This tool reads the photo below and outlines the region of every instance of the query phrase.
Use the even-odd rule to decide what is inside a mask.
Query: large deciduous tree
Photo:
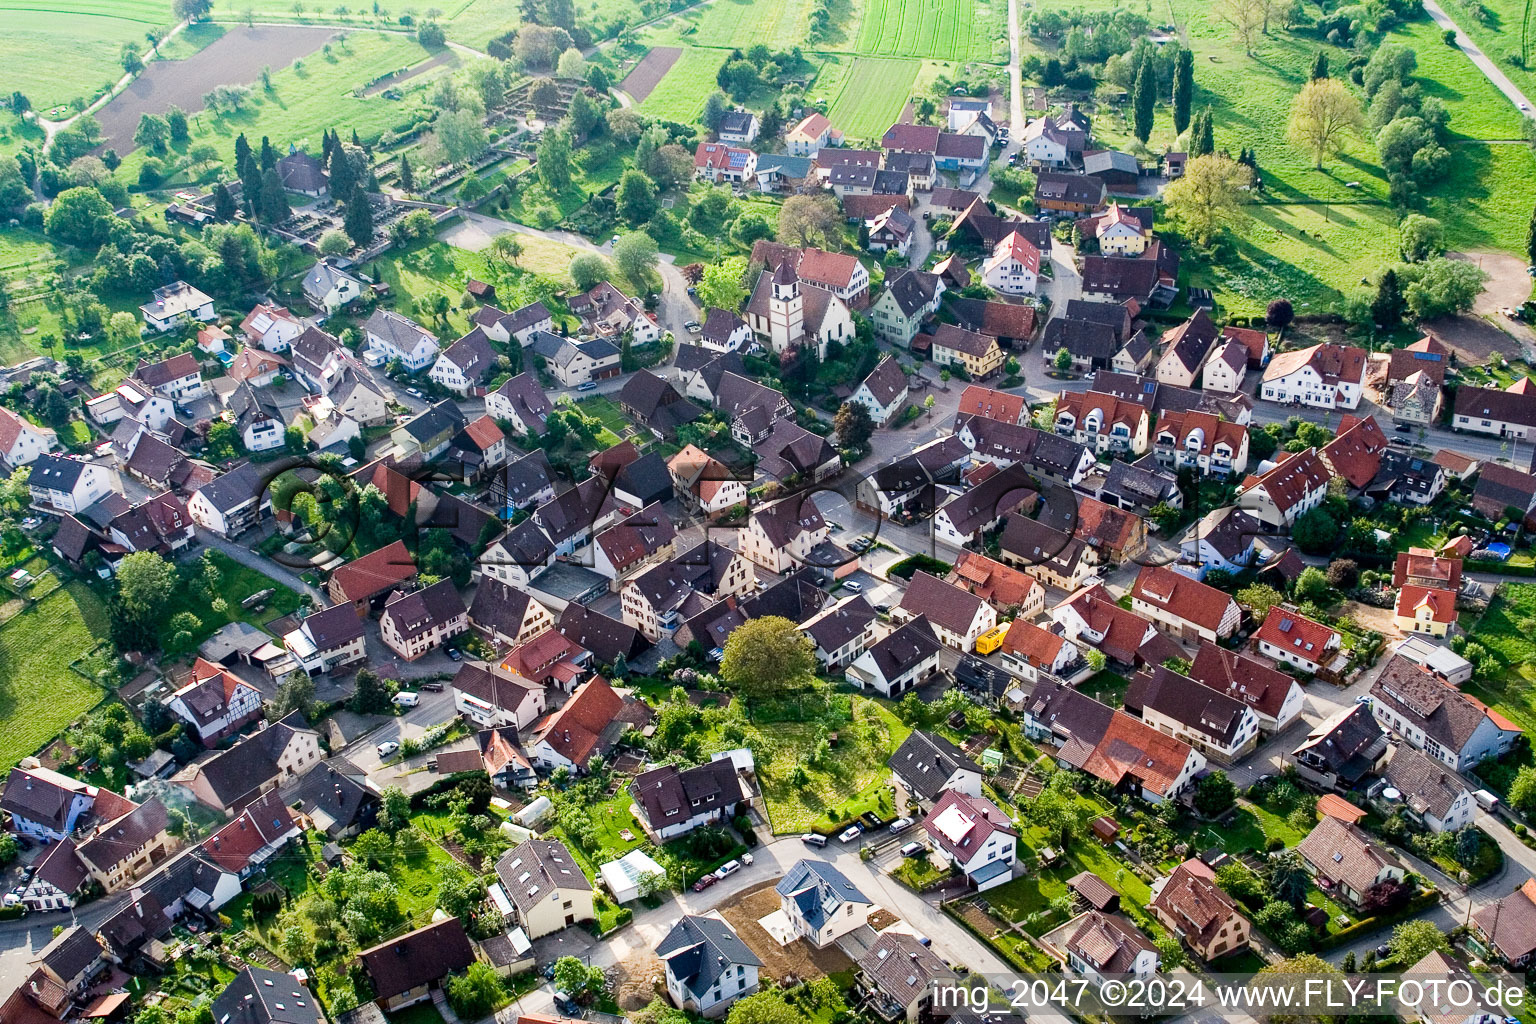
[[[749,621],[732,632],[727,639],[720,667],[721,678],[734,690],[750,696],[771,695],[800,684],[811,677],[815,666],[815,657],[811,641],[791,620],[778,616],[764,616]]]
[[[1189,161],[1184,176],[1169,185],[1164,194],[1165,206],[1183,231],[1200,246],[1209,246],[1221,231],[1241,224],[1246,216],[1244,209],[1247,193],[1243,190],[1253,180],[1250,169],[1224,156],[1209,153]]]
[[[1324,156],[1338,151],[1349,136],[1358,134],[1364,129],[1365,119],[1359,102],[1342,83],[1334,79],[1326,78],[1309,81],[1296,96],[1291,109],[1288,130],[1293,141],[1308,148],[1313,154],[1315,168],[1321,169]]]

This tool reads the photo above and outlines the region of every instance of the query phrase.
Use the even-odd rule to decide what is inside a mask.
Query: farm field
[[[76,582],[65,585],[0,627],[0,753],[0,769],[8,769],[43,745],[82,713],[97,705],[103,690],[69,669],[70,662],[82,656],[107,636],[108,624],[106,606],[84,583]]]
[[[708,4],[685,11],[643,30],[640,34],[642,41],[654,44],[679,44],[704,47],[744,48],[761,43],[777,50],[803,44],[810,1],[806,0],[714,0]],[[824,40],[818,48],[832,48]]]
[[[670,69],[638,106],[643,113],[680,122],[693,122],[702,113],[706,96],[717,88],[715,78],[728,53],[721,50],[686,48]]]
[[[223,36],[226,31],[224,26],[210,21],[189,26],[174,37],[157,47],[157,59],[170,61],[183,60],[194,55]]]
[[[641,102],[649,95],[670,70],[683,53],[682,48],[657,46],[652,48],[642,60],[629,72],[620,84],[620,88],[636,101]]]
[[[253,140],[268,135],[275,146],[284,151],[290,144],[318,148],[321,131],[336,125],[352,126],[366,142],[390,129],[411,123],[420,108],[418,95],[432,79],[423,75],[411,80],[404,101],[392,101],[379,96],[363,98],[354,93],[368,81],[425,59],[429,53],[411,37],[397,34],[350,32],[344,44],[333,44],[331,54],[313,56],[274,72],[272,92],[254,90],[249,104],[238,112],[215,114],[203,111],[194,118],[189,146],[211,141],[227,159],[236,135],[243,131]],[[118,173],[126,180],[134,181],[146,155],[141,149],[127,155]],[[184,110],[198,110],[209,83],[195,92],[195,98],[182,97]],[[233,32],[192,59],[201,62],[233,36]],[[257,29],[261,31],[289,31],[317,35],[314,29]]]
[[[227,22],[244,21],[248,9],[257,21],[264,20],[367,29],[389,29],[412,35],[400,25],[399,16],[410,8],[392,12],[380,7],[377,14],[360,5],[341,14],[336,13],[336,8],[318,2],[302,4],[299,12],[295,14],[295,4],[289,0],[214,0],[213,17]],[[481,50],[489,40],[517,28],[522,22],[518,0],[450,0],[434,9],[442,12],[439,18],[447,31],[449,40]]]
[[[962,60],[1006,61],[1008,49],[1006,37],[1007,6],[999,0],[863,0],[862,26],[853,49],[860,54]]]
[[[912,84],[920,66],[920,61],[908,59],[861,57],[854,59],[829,109],[828,116],[833,124],[841,128],[849,140],[870,139],[878,140],[899,117],[909,97]]]
[[[26,94],[39,113],[78,98],[88,102],[104,84],[115,83],[123,73],[117,57],[124,42],[147,49],[146,32],[155,31],[164,34],[176,22],[169,0],[83,0],[62,4],[44,0],[8,0],[4,6],[4,32],[0,34],[0,66],[5,67],[6,92],[16,89]]]

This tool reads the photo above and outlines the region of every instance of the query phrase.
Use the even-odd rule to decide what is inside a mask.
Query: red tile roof
[[[978,415],[999,421],[1017,424],[1025,410],[1025,396],[1009,394],[972,383],[963,390],[956,415]]]
[[[1130,591],[1130,596],[1206,629],[1217,630],[1235,602],[1231,596],[1215,588],[1169,568],[1161,566],[1143,566]]]
[[[1420,610],[1426,608],[1430,609],[1432,622],[1452,624],[1458,619],[1455,604],[1456,593],[1452,591],[1405,584],[1399,589],[1395,606],[1395,614],[1400,617],[1417,619]]]
[[[1002,643],[1002,651],[1007,654],[1013,654],[1036,668],[1048,668],[1053,665],[1063,645],[1067,643],[1066,639],[1024,619],[1016,619],[1011,623]]]
[[[1275,647],[1295,653],[1309,661],[1322,663],[1329,646],[1339,640],[1339,634],[1331,628],[1277,605],[1271,608],[1265,620],[1255,635],[1259,641],[1267,642]]]
[[[1362,418],[1346,415],[1342,418],[1337,436],[1321,449],[1321,455],[1335,473],[1346,478],[1351,486],[1357,489],[1364,488],[1376,475],[1380,468],[1382,454],[1389,443],[1372,415]]]
[[[596,749],[607,726],[614,721],[625,702],[603,678],[597,677],[580,687],[566,704],[546,719],[539,730],[544,740],[566,759],[579,766],[584,765]]]
[[[343,565],[334,572],[329,582],[334,593],[339,593],[342,599],[353,601],[364,600],[397,586],[414,577],[417,571],[411,555],[402,540],[395,542]]]

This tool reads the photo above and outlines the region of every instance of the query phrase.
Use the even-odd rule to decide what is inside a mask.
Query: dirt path
[[[450,49],[446,49],[436,55],[395,75],[386,78],[365,89],[362,95],[367,98],[376,95],[450,62],[457,63],[457,55]]]
[[[646,99],[656,86],[681,57],[683,50],[679,47],[659,47],[652,48],[649,52],[629,73],[620,84],[620,88],[638,103]]]

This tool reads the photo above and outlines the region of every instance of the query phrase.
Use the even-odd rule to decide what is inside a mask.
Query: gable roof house
[[[694,159],[695,174],[697,178],[717,184],[724,182],[744,183],[751,180],[755,173],[757,154],[751,150],[722,143],[700,142],[696,148]]]
[[[375,1001],[382,1010],[395,1011],[431,998],[432,990],[445,984],[449,974],[465,970],[478,959],[458,917],[448,917],[360,952],[358,958],[372,985]]]
[[[1010,882],[1016,858],[1018,831],[1011,818],[984,796],[972,796],[957,789],[946,789],[938,798],[923,820],[923,827],[933,841],[938,853],[962,872],[979,892]]]
[[[1178,865],[1170,875],[1153,883],[1153,897],[1148,907],[1156,918],[1183,941],[1203,960],[1212,961],[1248,948],[1252,925],[1240,912],[1236,903],[1216,882],[1214,871],[1199,859],[1190,858]]]
[[[1264,370],[1260,394],[1264,399],[1281,403],[1326,408],[1356,408],[1362,395],[1368,354],[1363,348],[1322,343],[1311,347],[1275,354]]]
[[[228,812],[238,811],[261,795],[298,776],[322,759],[318,733],[307,726],[302,715],[295,713],[265,727],[205,760],[196,761],[173,778],[174,782],[185,787],[198,799],[216,810]]]
[[[1327,494],[1328,482],[1333,475],[1315,448],[1309,448],[1299,453],[1277,452],[1277,462],[1267,471],[1245,477],[1239,488],[1238,506],[1271,529],[1291,526],[1300,515],[1320,504]]]
[[[262,696],[257,689],[234,674],[199,657],[194,662],[189,680],[165,700],[166,709],[186,723],[205,748],[213,748],[259,718],[262,711]]]
[[[1070,971],[1081,976],[1095,987],[1102,987],[1107,979],[1128,976],[1139,979],[1151,978],[1158,973],[1160,957],[1156,946],[1129,920],[1121,915],[1089,910],[1041,936],[1039,941]]]
[[[624,623],[639,629],[652,643],[671,637],[684,620],[699,610],[701,601],[739,597],[755,588],[756,578],[752,563],[743,555],[715,542],[707,540],[694,548],[671,559],[651,566],[624,582],[621,591],[621,612]]]
[[[1083,174],[1069,174],[1050,171],[1043,171],[1037,175],[1034,197],[1037,210],[1076,217],[1085,216],[1104,204],[1106,193],[1104,182],[1099,178]]]
[[[1209,641],[1202,641],[1187,675],[1203,686],[1241,702],[1256,714],[1261,733],[1272,733],[1284,730],[1303,709],[1305,698],[1301,685],[1294,677],[1243,653],[1229,650]]]
[[[571,312],[580,318],[584,327],[600,338],[615,338],[628,332],[634,344],[643,344],[660,339],[661,329],[657,320],[645,310],[642,302],[622,292],[610,282],[604,281],[585,293],[573,297],[568,301]]]
[[[281,973],[257,966],[245,966],[214,1000],[210,1008],[214,1019],[222,1024],[325,1024],[326,1016],[308,989],[291,974]]]
[[[1182,740],[1162,734],[1152,726],[1121,711],[1113,709],[1058,681],[1041,680],[1035,684],[1023,704],[1024,731],[1031,739],[1052,743],[1057,763],[1089,773],[1117,788],[1123,787],[1154,804],[1179,797],[1206,766],[1206,757]]]
[[[927,619],[941,643],[963,652],[973,651],[978,637],[997,625],[996,611],[984,599],[922,570],[914,574],[899,604],[891,609],[892,622],[903,623],[921,616]]]
[[[1241,623],[1242,612],[1236,601],[1226,593],[1164,566],[1143,566],[1129,592],[1132,610],[1151,619],[1177,637],[1186,641],[1201,639],[1211,642],[1232,637]]]
[[[384,309],[376,309],[362,325],[366,349],[369,356],[381,363],[397,360],[412,373],[428,368],[437,357],[439,352],[438,338],[423,327],[406,317]]]
[[[552,314],[542,301],[536,301],[506,314],[493,306],[481,306],[470,318],[471,322],[482,330],[490,339],[506,344],[515,339],[521,346],[528,347],[535,332],[552,330],[553,324]]]
[[[1159,239],[1149,240],[1145,250],[1137,257],[1089,255],[1082,258],[1083,299],[1090,301],[1119,303],[1131,300],[1158,308],[1167,308],[1178,293],[1177,281],[1180,262],[1179,255]]]
[[[1196,309],[1192,317],[1164,334],[1164,353],[1157,366],[1156,379],[1161,383],[1177,386],[1191,387],[1201,380],[1201,371],[1216,342],[1218,334],[1217,328],[1204,309]]]
[[[657,946],[656,953],[665,966],[666,984],[669,997],[679,1009],[691,1011],[708,1020],[723,1016],[735,1001],[755,992],[759,986],[758,969],[764,965],[723,919],[689,914],[679,919]]]
[[[565,845],[557,841],[530,839],[503,854],[496,863],[496,873],[509,900],[513,905],[512,920],[522,927],[529,939],[534,940],[580,922],[595,920],[592,886]]]
[[[709,824],[722,823],[734,818],[741,803],[750,797],[729,758],[723,758],[680,770],[677,765],[669,764],[650,769],[636,776],[628,788],[639,812],[638,819],[655,842],[664,842]]]
[[[1041,521],[1017,514],[1010,514],[1005,519],[1004,529],[999,541],[1001,561],[1044,583],[1069,591],[1077,591],[1088,577],[1099,560],[1098,554],[1082,540]]]
[[[828,673],[843,669],[866,651],[873,637],[876,612],[863,596],[856,594],[840,599],[817,613],[800,626],[800,630],[811,639],[817,659]]]
[[[996,338],[949,324],[940,323],[931,340],[931,358],[937,366],[961,366],[973,380],[984,380],[1000,372],[1006,360]]]
[[[881,360],[854,392],[850,400],[864,406],[876,428],[884,426],[899,413],[906,402],[909,394],[907,375],[895,358],[888,355]]]
[[[545,428],[545,420],[552,408],[549,399],[531,371],[526,371],[509,379],[493,392],[486,396],[486,411],[492,418],[509,421],[516,433],[542,434]]]
[[[193,320],[211,322],[216,319],[213,299],[185,281],[179,280],[153,290],[151,301],[139,307],[147,327],[159,333],[166,333],[185,323]]]
[[[869,272],[855,256],[830,252],[814,247],[798,248],[781,243],[759,240],[754,245],[749,259],[751,263],[763,263],[769,270],[775,270],[783,263],[789,263],[796,279],[805,286],[831,292],[851,309],[862,309],[868,302]],[[809,320],[810,306],[808,302],[807,315]]]
[[[942,278],[933,273],[905,268],[892,268],[885,279],[885,287],[869,309],[869,317],[877,336],[895,345],[909,347],[924,321],[937,311],[946,288]]]
[[[981,278],[988,287],[1005,294],[1020,295],[1035,295],[1042,258],[1042,253],[1033,243],[1015,230],[998,241],[991,254],[982,265]]]
[[[1117,459],[1112,462],[1095,496],[1099,501],[1147,518],[1150,510],[1162,503],[1178,509],[1183,509],[1183,496],[1176,476],[1158,464],[1156,455],[1144,457],[1133,463]]]
[[[1339,710],[1310,730],[1305,741],[1292,752],[1293,761],[1301,777],[1319,788],[1347,790],[1355,787],[1363,776],[1377,767],[1387,750],[1387,738],[1366,704],[1353,704]]]
[[[1045,589],[1033,576],[974,551],[962,550],[957,555],[947,582],[962,587],[985,600],[1002,614],[1007,614],[1014,618],[1032,620],[1045,612]]]
[[[1311,874],[1332,884],[1332,891],[1354,906],[1362,906],[1366,894],[1372,887],[1387,880],[1401,881],[1406,872],[1403,866],[1356,828],[1336,818],[1324,816],[1303,841],[1296,848]]]
[[[1183,653],[1177,645],[1161,636],[1152,622],[1115,602],[1101,583],[1094,582],[1075,593],[1051,610],[1051,616],[1067,638],[1081,645],[1094,647],[1113,661],[1132,667],[1144,664],[1160,665],[1168,657],[1179,657]]]
[[[1248,464],[1249,427],[1203,411],[1165,411],[1158,416],[1152,435],[1154,454],[1160,464],[1178,469],[1196,469],[1203,475],[1224,477],[1245,472]]]
[[[780,909],[789,920],[794,934],[805,939],[815,948],[825,948],[842,936],[863,927],[876,905],[835,867],[827,861],[802,859],[790,867],[774,889],[780,897]]]
[[[283,636],[284,647],[302,669],[312,676],[324,672],[330,672],[361,660],[366,656],[365,639],[365,620],[351,603],[343,603],[309,613],[298,625]]]
[[[1379,725],[1458,772],[1468,771],[1486,757],[1498,757],[1508,752],[1522,732],[1518,726],[1471,695],[1463,693],[1404,656],[1392,654],[1371,688],[1371,709]]]
[[[1513,968],[1527,967],[1536,951],[1536,879],[1529,879],[1505,899],[1485,904],[1472,912],[1471,919],[1476,935],[1491,947],[1494,952]]]
[[[1456,392],[1452,426],[1455,431],[1465,431],[1523,440],[1536,436],[1536,392],[1522,387],[1523,378],[1506,389],[1462,386]]]
[[[956,495],[938,509],[933,520],[935,533],[943,543],[957,548],[976,541],[979,536],[991,530],[1008,514],[1017,511],[1031,512],[1039,496],[1034,483],[1022,466],[1015,465],[993,473],[980,483]]]
[[[455,673],[452,684],[455,709],[483,729],[510,726],[522,731],[535,723],[546,711],[545,692],[542,684],[483,663],[465,662]]]
[[[1372,790],[1395,789],[1407,813],[1432,832],[1456,831],[1471,824],[1479,812],[1478,805],[1467,783],[1444,764],[1408,744],[1402,744],[1396,748],[1382,771],[1382,785]],[[1392,808],[1396,801],[1384,801],[1387,807]]]
[[[807,563],[812,551],[830,536],[830,528],[818,509],[813,495],[792,495],[755,509],[746,527],[742,529],[740,550],[750,560],[774,573],[782,573],[797,565]],[[819,565],[823,569],[833,569],[832,565]]]
[[[1081,653],[1075,644],[1060,634],[1020,617],[1011,622],[1000,647],[1002,667],[1016,678],[1031,683],[1038,682],[1042,676],[1059,678],[1066,678],[1082,661]],[[1020,689],[1018,696],[1022,698],[1024,691]]]
[[[942,997],[942,986],[953,983],[959,978],[952,968],[919,937],[892,929],[883,932],[857,961],[857,989],[868,997],[865,1006],[884,1021],[916,1024],[921,1019],[927,1019],[933,1007]]]
[[[300,836],[303,830],[278,792],[269,791],[245,807],[241,813],[200,845],[204,855],[219,866],[243,879],[248,877]]]
[[[1375,479],[1379,471],[1383,454],[1388,449],[1388,441],[1372,415],[1362,418],[1345,414],[1341,419],[1336,436],[1319,450],[1319,454],[1327,465],[1335,474],[1344,478],[1352,488],[1358,491],[1363,490]]]
[[[327,583],[327,591],[331,601],[338,604],[350,602],[361,616],[369,613],[372,605],[415,577],[417,570],[412,556],[403,541],[397,541],[344,564],[333,571]]]
[[[529,753],[538,762],[552,769],[565,767],[577,770],[584,768],[592,756],[609,751],[627,726],[616,718],[626,703],[603,678],[595,677],[576,689],[568,701],[533,728]]]
[[[316,262],[305,275],[301,289],[306,300],[316,312],[331,314],[360,298],[363,291],[363,285],[359,279],[335,266],[327,257]]]
[[[1532,520],[1532,513],[1536,508],[1536,476],[1491,461],[1482,466],[1473,494],[1472,505],[1480,513],[1495,523],[1508,519],[1512,522],[1524,524]],[[1509,515],[1513,509],[1518,515]]]
[[[1160,665],[1136,674],[1125,696],[1125,708],[1161,731],[1185,741],[1219,764],[1233,764],[1257,748],[1260,733],[1257,715],[1241,701],[1203,686],[1192,686],[1188,678]]]
[[[891,756],[887,763],[897,787],[903,792],[909,805],[931,806],[947,792],[954,790],[971,797],[980,797],[982,793],[982,769],[960,748],[941,735],[915,729]]]
[[[484,330],[477,326],[441,352],[432,366],[428,377],[444,387],[462,396],[483,396],[486,384],[498,373],[498,355]]]
[[[1054,429],[1059,435],[1071,438],[1097,452],[1144,453],[1148,446],[1148,433],[1151,421],[1147,409],[1140,404],[1097,392],[1074,392],[1062,391],[1057,399]]]
[[[467,610],[457,588],[451,579],[445,579],[421,589],[409,591],[395,590],[386,599],[379,619],[381,640],[407,661],[413,661],[468,628]]]
[[[333,841],[357,835],[374,825],[381,802],[380,794],[368,779],[367,773],[343,757],[337,756],[324,761],[317,761],[301,774],[283,784],[279,791],[285,804],[303,815],[310,825]]]
[[[1064,349],[1071,355],[1073,368],[1081,372],[1108,368],[1122,346],[1112,326],[1100,322],[1068,317],[1056,317],[1047,322],[1042,342],[1042,354],[1045,359],[1053,361],[1057,352]]]
[[[1342,672],[1349,658],[1342,653],[1342,636],[1332,628],[1307,618],[1285,605],[1276,605],[1270,609],[1264,621],[1254,634],[1259,652],[1277,661],[1285,662],[1305,672],[1338,674]]]

